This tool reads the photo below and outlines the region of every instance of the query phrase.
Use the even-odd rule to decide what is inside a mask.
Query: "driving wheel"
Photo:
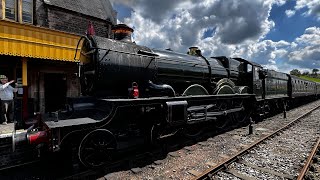
[[[84,165],[88,167],[97,167],[106,164],[112,160],[112,156],[114,153],[117,147],[117,143],[115,138],[113,134],[109,131],[104,129],[99,129],[91,132],[86,135],[81,142],[79,148],[78,155],[80,162]]]

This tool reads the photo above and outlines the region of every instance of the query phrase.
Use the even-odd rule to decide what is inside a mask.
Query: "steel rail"
[[[290,127],[303,118],[310,114],[314,111],[320,107],[320,106],[317,106],[306,113],[300,116],[286,125],[281,128],[277,130],[273,133],[261,139],[257,142],[251,145],[247,148],[239,152],[235,155],[217,165],[205,171],[198,176],[194,178],[195,180],[204,179],[210,179],[211,176],[216,173],[225,169],[227,169],[228,165],[229,165],[233,162],[237,161],[239,158],[240,157],[244,155],[250,150],[257,146],[259,144],[272,137],[276,135],[282,131]]]
[[[2,173],[4,171],[8,171],[12,170],[16,168],[21,168],[25,166],[30,165],[37,163],[41,162],[39,161],[41,160],[32,160],[34,161],[30,161],[14,165],[4,167],[0,168],[0,172]]]
[[[319,147],[320,143],[320,137],[319,137],[317,142],[309,155],[309,156],[304,166],[300,172],[298,177],[297,180],[302,180],[307,172],[311,164],[312,160],[316,153]]]

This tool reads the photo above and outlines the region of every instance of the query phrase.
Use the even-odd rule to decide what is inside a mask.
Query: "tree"
[[[301,73],[298,69],[294,69],[290,71],[291,76],[292,75],[299,76],[301,75]]]
[[[309,71],[305,71],[301,74],[307,76],[311,73]]]
[[[319,71],[319,69],[313,69],[312,72],[312,74],[316,76]]]

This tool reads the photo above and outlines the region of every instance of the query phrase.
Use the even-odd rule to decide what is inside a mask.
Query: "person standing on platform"
[[[3,123],[4,125],[8,123],[8,122],[12,122],[13,101],[14,96],[13,92],[17,92],[18,89],[17,88],[13,88],[10,84],[14,83],[14,80],[12,80],[9,82],[8,83],[8,78],[4,75],[0,75],[1,84],[0,87],[0,95],[2,111],[2,115]]]

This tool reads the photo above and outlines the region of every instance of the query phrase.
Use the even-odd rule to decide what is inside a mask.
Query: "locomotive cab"
[[[251,62],[241,58],[232,58],[242,63],[241,64],[242,70],[240,75],[239,76],[239,84],[244,85],[249,87],[249,93],[251,93],[256,94],[256,98],[261,99],[262,99],[264,95],[265,83],[264,79],[267,77],[266,74],[261,65],[257,64],[258,63]]]
[[[93,49],[91,40],[88,38],[86,38],[83,43],[83,45],[81,51],[80,61],[79,66],[79,70],[78,74],[80,78],[81,92],[82,95],[88,95],[92,89],[94,85],[94,83],[96,72],[97,67],[96,69],[97,64],[95,60],[95,55],[94,55],[96,50],[94,49]]]

